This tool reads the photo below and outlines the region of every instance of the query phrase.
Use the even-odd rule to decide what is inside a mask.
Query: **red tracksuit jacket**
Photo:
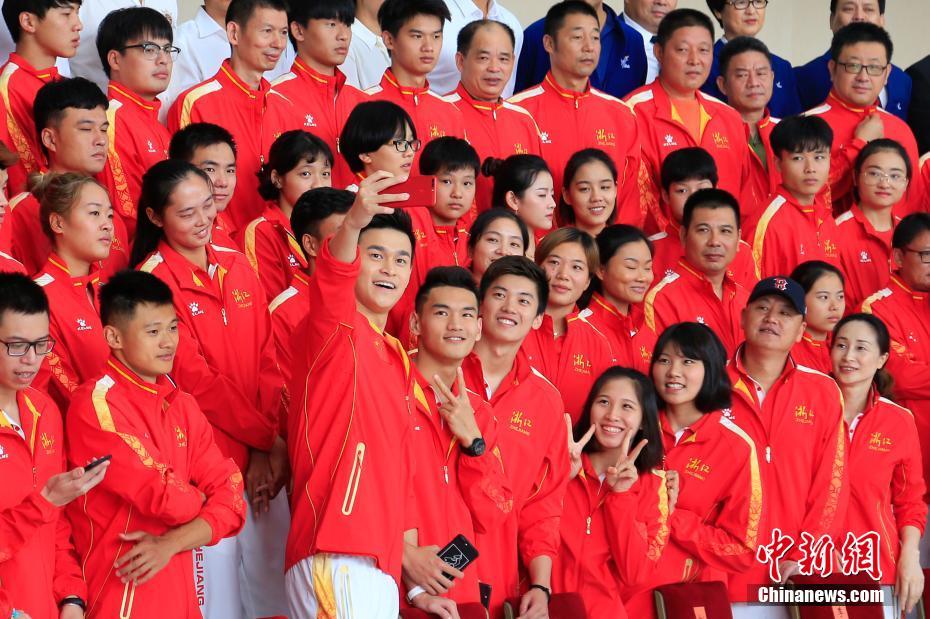
[[[463,216],[453,226],[438,226],[433,223],[430,209],[424,206],[404,210],[411,216],[416,245],[410,280],[401,299],[392,309],[388,318],[387,331],[397,337],[408,351],[416,348],[416,341],[410,333],[409,326],[410,315],[414,312],[416,295],[430,269],[439,266],[465,266],[469,263],[468,248],[469,232]]]
[[[668,211],[660,206],[660,175],[662,163],[668,154],[684,147],[701,146],[715,158],[719,175],[719,188],[727,190],[735,196],[741,197],[750,177],[750,158],[744,123],[736,111],[719,101],[697,91],[696,96],[702,107],[702,133],[699,140],[691,135],[672,106],[670,98],[658,80],[628,95],[626,100],[635,113],[646,174],[640,183],[644,201],[653,221],[647,231],[652,232],[664,229],[670,217]]]
[[[815,340],[805,333],[802,337],[801,341],[794,345],[791,352],[792,357],[796,363],[825,374],[832,374],[831,345],[831,341],[829,337],[824,341]]]
[[[462,114],[469,141],[478,153],[480,162],[489,157],[504,159],[515,154],[542,155],[542,146],[537,125],[532,115],[522,107],[502,100],[495,103],[474,100],[461,83],[455,91],[444,98],[456,106]],[[491,196],[493,188],[493,179],[479,174],[477,181],[476,204],[479,213],[491,207]]]
[[[8,182],[10,196],[25,190],[29,174],[46,170],[46,160],[39,144],[33,112],[33,103],[39,89],[46,84],[59,79],[58,69],[54,66],[40,70],[33,67],[21,56],[13,52],[0,72],[0,93],[6,108],[6,123],[11,149],[19,155],[20,161],[8,170],[9,176]]]
[[[539,126],[543,155],[552,171],[557,202],[561,194],[564,170],[572,154],[584,148],[599,148],[612,157],[618,169],[618,191],[615,222],[640,226],[646,214],[641,205],[639,180],[640,168],[640,140],[634,115],[624,102],[589,86],[583,93],[562,89],[549,72],[542,83],[511,98],[510,102],[526,109]]]
[[[853,424],[849,450],[850,475],[857,480],[851,486],[849,507],[846,513],[845,530],[859,536],[869,532],[878,532],[881,540],[880,558],[881,584],[895,585],[900,547],[899,533],[904,526],[916,527],[922,536],[926,523],[927,505],[922,498],[926,489],[917,430],[913,413],[872,392],[868,407]]]
[[[675,271],[679,261],[684,255],[684,249],[680,239],[680,225],[670,221],[666,231],[657,233],[649,238],[653,245],[653,270],[658,280]],[[728,271],[730,276],[738,283],[748,290],[752,289],[759,279],[756,275],[757,270],[754,262],[750,245],[744,241],[740,240],[735,258]]]
[[[7,273],[16,273],[27,274],[24,265],[11,256],[1,251],[0,252],[0,272]]]
[[[546,314],[539,329],[531,330],[521,346],[520,354],[525,356],[528,364],[537,369],[556,386],[562,396],[564,411],[570,413],[573,424],[580,418],[584,403],[595,380],[605,371],[616,363],[607,337],[586,320],[592,311],[586,309],[572,313],[567,317],[566,332],[558,338],[554,338],[552,318]]]
[[[299,326],[296,337],[303,344],[299,350],[290,391],[292,397],[288,420],[288,445],[295,491],[292,497],[292,524],[287,541],[286,569],[317,553],[349,554],[375,558],[377,567],[400,582],[404,529],[411,520],[414,469],[412,440],[413,398],[413,375],[410,361],[397,339],[381,332],[356,309],[355,283],[360,267],[359,254],[351,265],[334,259],[325,241],[308,288],[313,314]]]
[[[34,619],[55,619],[59,617],[58,602],[65,597],[76,595],[86,599],[86,589],[77,557],[71,542],[71,526],[61,511],[41,496],[41,492],[49,478],[66,470],[65,440],[60,413],[52,401],[45,395],[30,387],[18,392],[16,397],[25,441],[12,426],[5,415],[0,414],[0,507],[0,580],[12,607],[25,611]]]
[[[678,441],[665,414],[659,415],[665,452],[665,469],[678,471],[680,478],[680,491],[677,503],[669,518],[669,542],[662,554],[653,578],[627,599],[627,609],[631,617],[655,617],[651,590],[660,585],[683,582],[729,581],[732,574],[740,573],[754,563],[763,519],[763,484],[761,466],[755,443],[746,432],[718,411],[704,415],[698,422],[684,430]]]
[[[446,136],[466,138],[465,124],[462,114],[456,106],[431,91],[428,82],[421,88],[401,86],[389,67],[385,72],[379,85],[374,86],[363,92],[373,99],[390,101],[400,106],[410,115],[416,129],[417,137],[424,145],[433,139]],[[419,154],[422,149],[416,155],[413,165],[414,170],[418,169]]]
[[[230,224],[234,227],[233,232],[245,227],[249,222],[260,215],[265,204],[258,194],[258,173],[274,140],[287,128],[279,105],[270,105],[269,100],[280,96],[263,77],[258,90],[253,90],[236,75],[226,59],[212,78],[192,87],[178,96],[168,113],[168,129],[172,133],[194,122],[211,122],[225,127],[234,137],[237,149],[237,188],[227,208]]]
[[[884,137],[892,139],[900,143],[908,153],[915,174],[908,188],[907,198],[904,202],[903,214],[926,209],[926,205],[921,205],[920,200],[923,190],[921,176],[915,172],[919,169],[920,157],[915,138],[909,126],[902,120],[883,109],[878,104],[863,108],[854,107],[842,101],[832,89],[824,104],[809,111],[805,114],[821,117],[831,126],[834,135],[831,156],[829,196],[833,214],[843,213],[851,207],[854,201],[853,192],[854,163],[859,153],[867,143],[853,136],[859,123],[875,112],[880,115],[884,128]]]
[[[650,364],[657,337],[656,333],[646,325],[643,304],[631,306],[629,315],[624,315],[599,293],[594,293],[587,309],[586,321],[607,338],[616,365],[634,368],[648,374]]]
[[[353,177],[344,159],[337,156],[339,151],[339,136],[350,113],[358,103],[368,99],[364,92],[346,83],[346,76],[337,68],[333,76],[324,75],[316,71],[297,57],[294,62],[290,72],[279,77],[272,84],[273,90],[281,95],[270,100],[272,106],[278,108],[285,124],[282,130],[300,129],[312,133],[327,143],[336,158],[333,168],[333,187],[342,187],[352,182]]]
[[[893,229],[879,233],[865,217],[860,207],[854,204],[850,209],[836,218],[836,225],[839,250],[839,265],[845,277],[845,291],[847,308],[857,307],[860,303],[883,287],[889,280],[892,270],[892,244]],[[901,218],[895,213],[893,220],[895,227]]]
[[[261,282],[267,299],[272,300],[281,292],[287,288],[294,275],[308,266],[299,242],[294,235],[289,220],[275,203],[268,203],[262,215],[248,224],[242,235],[242,245],[245,255]]]
[[[107,118],[109,123],[107,163],[101,177],[111,198],[115,212],[122,219],[130,239],[134,237],[137,220],[136,208],[141,190],[142,175],[153,165],[167,158],[171,134],[158,120],[161,103],[158,99],[151,101],[144,100],[124,86],[116,82],[110,82],[108,89],[109,106],[107,112]]]
[[[417,466],[413,478],[416,489],[415,512],[408,528],[418,528],[419,546],[435,545],[442,548],[460,533],[475,545],[476,533],[484,534],[502,525],[513,510],[513,496],[497,442],[497,423],[490,405],[480,396],[472,392],[468,394],[479,428],[486,443],[486,452],[477,458],[463,455],[458,447],[459,442],[444,423],[430,382],[414,367],[415,384],[414,389],[416,403],[411,444]],[[478,562],[464,571],[464,578],[457,582],[447,596],[459,603],[480,602],[477,565],[485,558],[484,550],[493,559],[493,549],[476,548],[479,552]]]
[[[886,324],[891,337],[891,354],[886,368],[894,378],[894,393],[897,403],[912,411],[916,421],[923,454],[923,476],[926,481],[930,472],[930,374],[930,295],[910,289],[897,275],[893,275],[885,288],[877,292],[863,302],[862,311],[874,314]]]
[[[764,163],[753,148],[749,147],[749,171],[748,186],[743,192],[741,199],[741,208],[746,218],[751,219],[757,217],[759,213],[767,204],[766,199],[776,191],[781,182],[781,176],[774,159],[774,153],[771,146],[771,134],[779,119],[771,117],[767,108],[764,117],[759,121],[758,126],[759,135],[765,149],[766,159]],[[745,122],[747,145],[749,141],[749,127]]]
[[[771,528],[776,527],[796,541],[784,559],[797,560],[802,556],[799,550],[800,532],[808,532],[816,539],[825,534],[837,538],[843,531],[843,515],[847,504],[850,484],[847,462],[847,442],[841,394],[832,378],[797,364],[789,356],[784,372],[760,402],[759,389],[743,368],[741,347],[728,364],[733,397],[730,419],[750,436],[758,450],[766,499],[766,518],[758,536],[759,544],[770,544]],[[768,570],[765,564],[754,560],[750,568],[730,578],[730,594],[733,601],[747,601],[749,586],[767,582]]]
[[[232,457],[241,470],[246,468],[249,448],[269,451],[278,432],[283,382],[277,366],[268,313],[260,283],[242,253],[215,246],[207,246],[210,274],[201,270],[162,241],[154,252],[138,268],[156,275],[172,289],[181,337],[173,375],[179,387],[191,393],[215,429],[216,441],[224,455]]]
[[[729,272],[723,278],[723,298],[718,298],[709,280],[685,259],[681,257],[674,271],[659,282],[647,295],[644,302],[645,324],[659,335],[671,325],[681,322],[696,322],[707,325],[717,334],[729,355],[733,353],[742,339],[742,329],[740,325],[740,315],[749,298],[749,291],[734,280]]]
[[[24,192],[11,199],[8,214],[8,220],[4,227],[9,229],[12,237],[11,254],[24,265],[28,273],[35,274],[43,268],[53,251],[52,244],[42,228],[39,201],[30,193]],[[104,262],[103,273],[108,276],[128,266],[130,247],[126,229],[121,217],[115,217],[113,221],[114,225],[114,234],[109,257]]]
[[[53,253],[35,280],[44,290],[50,302],[50,334],[56,342],[54,349],[46,356],[36,380],[35,387],[49,393],[61,410],[67,410],[72,392],[85,382],[99,375],[103,370],[110,353],[99,316],[98,299],[100,280],[99,265],[94,265],[89,276],[72,278],[63,260]]]
[[[829,209],[819,195],[812,206],[801,206],[783,187],[770,198],[768,205],[762,212],[758,220],[747,222],[744,235],[752,247],[753,258],[759,269],[758,277],[788,276],[799,263],[811,260],[822,260],[837,264],[839,243],[835,223]]]
[[[576,477],[568,482],[560,527],[561,543],[559,554],[553,565],[552,586],[554,593],[575,592],[582,596],[589,617],[624,619],[635,616],[625,610],[621,595],[652,576],[668,540],[669,528],[669,508],[664,471],[656,470],[642,474],[636,484],[626,492],[616,493],[605,487],[592,467],[587,455],[582,455],[582,469]]]
[[[498,442],[514,498],[514,510],[502,525],[485,533],[478,532],[476,546],[480,550],[485,549],[485,561],[478,565],[479,580],[492,585],[491,616],[498,616],[505,600],[520,593],[520,565],[526,566],[537,556],[558,557],[560,520],[569,470],[569,461],[561,395],[552,384],[518,355],[513,368],[489,400],[496,418],[500,420]],[[487,393],[480,360],[476,355],[472,355],[462,364],[469,390]]]
[[[176,554],[151,581],[137,588],[133,582],[122,584],[113,563],[133,547],[119,538],[120,534],[143,530],[157,536],[200,517],[210,525],[212,533],[211,545],[240,531],[245,518],[242,475],[231,460],[223,456],[214,440],[213,430],[192,396],[180,390],[164,376],[155,384],[147,383],[114,358],[109,359],[105,372],[76,391],[67,418],[69,460],[80,463],[104,453],[114,456],[103,483],[67,507],[88,585],[88,617],[139,619],[165,617],[194,619],[201,617],[195,593],[191,551]]]
[[[291,281],[291,285],[283,291],[269,303],[269,310],[271,317],[272,330],[277,352],[278,364],[286,387],[292,384],[292,373],[295,361],[294,357],[295,347],[294,337],[300,324],[309,314],[309,278],[304,272],[297,272]]]

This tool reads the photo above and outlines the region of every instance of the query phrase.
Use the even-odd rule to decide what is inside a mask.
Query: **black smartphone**
[[[84,467],[85,473],[90,471],[100,465],[112,459],[112,455],[106,455],[91,462]]]
[[[477,550],[463,535],[459,534],[443,548],[438,553],[439,558],[452,567],[461,571],[474,561],[479,555]],[[453,577],[446,573],[442,574],[447,578],[452,581]]]

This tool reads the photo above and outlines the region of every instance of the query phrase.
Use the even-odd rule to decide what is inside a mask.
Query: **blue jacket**
[[[768,106],[771,115],[776,118],[783,118],[801,113],[804,109],[801,104],[796,83],[794,69],[788,61],[772,53],[772,67],[775,79],[772,96]],[[717,86],[716,79],[720,75],[719,62],[719,55],[725,44],[722,39],[717,41],[714,47],[714,56],[712,68],[709,78],[701,89],[705,93],[726,102],[726,98]]]
[[[826,99],[832,86],[832,80],[829,73],[828,63],[831,58],[829,49],[826,53],[804,65],[794,69],[801,102],[805,110],[809,110],[823,103]],[[906,121],[912,92],[912,80],[903,70],[893,64],[886,88],[888,101],[884,109]]]
[[[647,64],[642,36],[624,23],[622,18],[604,3],[607,18],[601,32],[601,53],[598,65],[590,80],[593,87],[621,99],[644,84],[647,71]],[[525,29],[523,45],[518,62],[515,86],[515,92],[520,92],[541,83],[550,69],[550,59],[543,45],[544,19],[540,19]]]

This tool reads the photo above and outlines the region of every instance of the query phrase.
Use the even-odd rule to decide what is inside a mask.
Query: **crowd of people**
[[[883,591],[887,619],[913,613],[923,595],[930,466],[930,170],[920,63],[906,73],[892,64],[893,43],[884,26],[885,0],[830,0],[830,51],[799,68],[773,53],[759,38],[769,0],[707,0],[708,12],[678,8],[675,0],[626,0],[621,15],[598,0],[561,0],[527,28],[495,0],[206,0],[194,20],[178,25],[173,1],[3,0],[2,13],[13,47],[0,74],[0,406],[0,618],[391,619],[416,616],[517,618],[788,617],[786,605],[759,605],[759,589],[789,582],[831,584],[830,566],[850,583]]]

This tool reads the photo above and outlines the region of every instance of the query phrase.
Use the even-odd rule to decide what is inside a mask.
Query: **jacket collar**
[[[156,98],[152,101],[148,101],[140,97],[118,82],[111,81],[108,86],[108,97],[113,100],[116,100],[124,104],[131,104],[143,111],[157,121],[157,117],[162,104],[160,100]]]
[[[91,264],[90,272],[86,276],[72,277],[64,260],[53,251],[49,256],[46,265],[46,270],[54,273],[63,281],[69,281],[74,288],[91,286],[95,289],[100,285],[100,275],[101,263],[97,262]]]
[[[386,90],[390,89],[395,91],[405,98],[412,98],[416,104],[418,98],[430,92],[429,80],[426,80],[422,88],[402,86],[389,67],[384,74],[381,83],[381,87]]]
[[[175,390],[175,387],[167,377],[163,376],[158,377],[155,384],[147,382],[127,366],[118,360],[115,356],[111,356],[107,361],[107,371],[116,380],[130,389],[136,397],[151,396],[157,396],[165,398]]]
[[[899,276],[896,272],[891,277],[891,283],[890,285],[893,290],[896,289],[910,296],[913,301],[922,304],[926,304],[930,294],[919,292],[910,288]]]
[[[557,83],[550,69],[546,75],[542,83],[543,88],[555,93],[565,101],[573,104],[577,107],[580,101],[591,95],[591,85],[589,79],[584,92],[579,92],[563,88]]]
[[[504,107],[504,100],[500,98],[495,102],[489,102],[476,100],[470,95],[461,82],[455,91],[464,103],[470,106],[483,115],[496,117],[497,111]]]
[[[9,55],[9,61],[34,77],[46,83],[57,80],[60,76],[56,65],[43,69],[37,69],[17,53],[14,52]]]
[[[239,77],[232,69],[229,59],[223,61],[217,74],[217,76],[222,83],[239,91],[245,96],[252,100],[263,99],[270,91],[270,83],[262,76],[258,90],[254,90]]]
[[[192,263],[168,245],[163,239],[158,246],[158,251],[165,263],[176,279],[180,287],[187,289],[193,289],[205,291],[210,294],[216,294],[210,274]],[[215,277],[219,278],[220,286],[228,270],[228,265],[224,264],[226,255],[222,252],[216,252],[209,243],[206,247],[208,262],[208,270],[213,271]]]
[[[846,102],[841,99],[835,89],[831,89],[826,101],[831,105],[842,108],[858,115],[867,115],[875,112],[878,108],[877,101],[872,105],[863,108],[855,106]]]
[[[346,82],[346,77],[337,67],[333,76],[322,74],[314,69],[297,57],[292,66],[292,70],[295,74],[304,78],[312,83],[318,84],[321,88],[325,87],[334,89],[339,92]]]

